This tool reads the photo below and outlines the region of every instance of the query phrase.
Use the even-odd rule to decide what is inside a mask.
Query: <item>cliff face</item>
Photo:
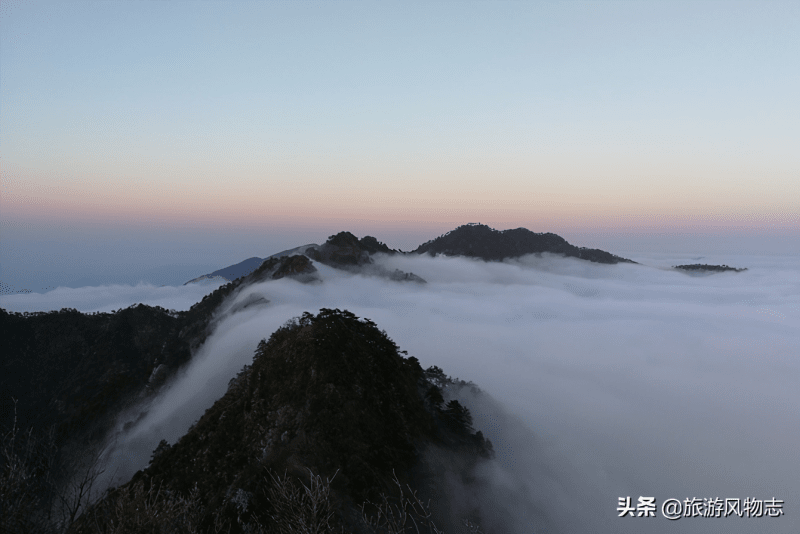
[[[350,529],[359,529],[357,504],[396,492],[395,476],[400,483],[422,488],[436,487],[436,470],[424,462],[424,452],[432,447],[460,458],[460,476],[492,454],[491,444],[472,428],[470,413],[456,401],[444,403],[440,386],[444,375],[436,367],[425,373],[415,358],[404,357],[395,343],[371,321],[358,318],[348,311],[324,309],[316,316],[307,313],[285,325],[259,344],[252,363],[231,381],[228,390],[174,446],[164,444],[156,452],[149,468],[136,474],[127,486],[154,485],[182,495],[199,494],[200,523],[209,528],[216,519],[232,526],[232,532],[245,531],[255,525],[269,525],[276,512],[276,500],[270,497],[271,472],[308,481],[308,470],[331,480],[331,502],[336,503],[336,521]],[[112,493],[99,507],[111,506],[115,497]],[[92,531],[87,523],[77,530]]]
[[[631,260],[619,257],[605,251],[574,246],[554,233],[535,233],[523,228],[500,231],[495,230],[485,225],[470,224],[461,226],[443,236],[427,242],[412,252],[420,254],[475,257],[488,261],[499,261],[506,258],[517,257],[528,254],[548,252],[600,263],[614,264],[622,262],[635,263]]]

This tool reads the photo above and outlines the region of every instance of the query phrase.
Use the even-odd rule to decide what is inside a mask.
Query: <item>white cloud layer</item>
[[[219,287],[221,283],[209,281],[205,283],[191,284],[184,286],[158,286],[142,283],[135,285],[125,285],[119,284],[76,288],[62,287],[43,293],[12,294],[0,296],[0,306],[10,311],[23,312],[51,311],[66,308],[73,308],[85,313],[97,311],[108,312],[127,307],[137,302],[179,311],[187,310],[204,296]]]
[[[221,317],[215,332],[198,351],[189,369],[152,402],[147,415],[121,438],[119,447],[111,451],[109,467],[123,479],[145,465],[160,438],[174,443],[226,389],[228,381],[251,359],[258,342],[291,317],[323,307],[345,309],[372,320],[425,367],[438,364],[450,375],[474,381],[504,407],[501,411],[490,401],[467,398],[478,427],[495,443],[496,467],[480,475],[493,483],[493,494],[482,497],[498,514],[517,514],[515,532],[531,532],[527,509],[535,511],[542,532],[675,533],[800,532],[800,309],[800,257],[750,257],[708,258],[653,255],[633,258],[648,265],[599,265],[572,259],[533,256],[504,263],[486,263],[461,258],[385,257],[378,261],[388,268],[414,272],[427,280],[428,284],[400,283],[344,273],[318,264],[323,283],[305,285],[286,279],[248,286],[226,304],[229,311],[245,299],[267,298],[268,302]],[[784,499],[784,516],[776,518],[685,518],[670,522],[661,516],[660,504],[667,498]],[[199,298],[208,290],[136,286],[53,291],[40,297],[88,311],[88,302],[114,309],[128,297],[183,310],[182,299]],[[618,497],[654,496],[659,507],[656,518],[617,518]],[[749,271],[697,276],[666,268],[681,263],[726,263]],[[501,509],[513,497],[526,505]],[[27,296],[14,296],[14,306],[24,305]],[[35,305],[47,309],[43,299]]]

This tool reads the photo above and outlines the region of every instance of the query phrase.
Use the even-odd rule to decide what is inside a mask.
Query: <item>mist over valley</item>
[[[493,445],[494,457],[475,466],[472,486],[448,481],[447,509],[477,510],[485,532],[673,532],[739,532],[792,532],[797,528],[800,471],[795,452],[800,446],[800,395],[796,386],[800,377],[800,264],[794,256],[702,257],[703,261],[749,268],[739,272],[684,272],[673,267],[699,257],[663,254],[633,255],[630,261],[602,263],[545,251],[493,261],[473,257],[367,251],[351,233],[298,255],[269,260],[231,285],[214,280],[175,287],[111,286],[53,290],[47,293],[3,296],[0,302],[9,312],[73,308],[85,313],[125,308],[137,302],[184,312],[211,290],[231,288],[211,312],[205,340],[193,348],[189,363],[171,371],[165,385],[122,411],[105,439],[103,484],[121,484],[148,465],[161,439],[175,445],[229,388],[232,379],[252,362],[257,345],[293,317],[338,308],[372,321],[425,369],[435,365],[451,376],[474,382],[482,393],[461,387],[444,387],[446,398],[457,399],[470,410],[474,425]],[[618,518],[619,497],[654,496],[658,505],[670,497],[783,499],[785,515],[775,518],[681,518],[677,525],[663,517],[659,507],[656,518]],[[397,272],[413,275],[425,283],[396,277]]]

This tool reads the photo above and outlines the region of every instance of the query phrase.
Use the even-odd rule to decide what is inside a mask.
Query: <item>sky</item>
[[[392,282],[379,277],[356,275],[316,263],[322,283],[304,284],[288,279],[249,285],[234,292],[219,308],[213,332],[194,354],[191,365],[155,397],[121,415],[104,455],[106,474],[121,482],[146,465],[161,438],[174,444],[226,390],[229,382],[252,359],[257,345],[291,317],[323,308],[345,309],[369,319],[426,368],[436,364],[449,375],[475,382],[489,396],[458,396],[472,412],[475,427],[492,441],[497,457],[474,474],[479,486],[471,490],[455,485],[446,493],[453,499],[471,500],[482,508],[485,526],[506,525],[496,531],[510,534],[596,532],[606,534],[695,534],[795,533],[800,530],[800,389],[800,260],[788,257],[744,255],[732,258],[734,265],[749,265],[747,272],[693,275],[668,268],[693,259],[685,255],[650,254],[634,257],[640,264],[605,265],[544,254],[499,262],[428,256],[376,257],[378,265],[423,276],[427,284]],[[4,296],[4,306],[20,311],[74,307],[83,311],[115,309],[139,302],[185,310],[200,297],[197,284],[172,288],[112,286],[98,300],[96,288],[63,289],[44,294]],[[660,507],[666,499],[783,499],[783,517],[664,519]],[[657,518],[618,518],[619,497],[656,497]],[[267,301],[264,305],[236,306],[257,298]]]
[[[800,203],[800,5],[796,2],[81,2],[7,1],[0,5],[0,281],[11,287],[42,291],[56,286],[147,282],[170,285],[241,260],[323,240],[340,230],[374,236],[405,251],[467,222],[556,233],[578,245],[626,251],[799,253]]]

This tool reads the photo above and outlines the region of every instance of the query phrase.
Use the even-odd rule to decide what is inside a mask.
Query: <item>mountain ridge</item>
[[[236,528],[237,524],[269,521],[270,502],[265,497],[265,473],[271,469],[302,478],[307,469],[332,480],[333,499],[340,503],[343,519],[356,517],[354,504],[392,492],[393,477],[418,487],[435,482],[421,458],[429,443],[475,463],[492,457],[492,445],[471,427],[470,412],[455,401],[444,404],[441,388],[432,381],[443,376],[437,367],[424,372],[416,358],[404,356],[395,343],[369,319],[361,319],[346,310],[323,309],[316,315],[306,313],[281,327],[258,345],[252,364],[245,367],[231,382],[227,391],[175,445],[163,447],[147,469],[138,472],[128,484],[167,482],[172,490],[186,495],[197,486],[203,506],[226,516]],[[244,494],[248,502],[238,512],[230,496]]]
[[[199,282],[205,280],[222,279],[226,281],[232,281],[243,276],[250,274],[266,261],[273,258],[279,258],[304,253],[311,249],[317,248],[320,245],[314,244],[307,244],[273,254],[264,258],[256,257],[252,257],[235,264],[195,278],[184,283],[183,285]]]
[[[486,261],[498,261],[530,254],[547,252],[597,263],[638,263],[602,250],[574,246],[558,235],[551,233],[535,233],[524,228],[519,228],[499,231],[479,223],[469,223],[426,242],[409,252],[392,249],[374,237],[369,235],[360,239],[346,230],[333,235],[322,245],[305,245],[276,254],[264,259],[254,257],[188,281],[184,285],[218,277],[229,281],[250,273],[267,259],[283,255],[302,254],[309,258],[341,269],[352,270],[374,263],[371,256],[375,254],[419,254],[474,257]],[[397,281],[406,280],[423,281],[412,273],[397,273],[383,274]]]
[[[150,464],[119,487],[106,489],[96,503],[83,502],[83,512],[65,533],[142,532],[142,497],[153,515],[149,519],[159,533],[172,521],[190,522],[195,527],[168,532],[215,532],[223,524],[229,533],[272,532],[282,496],[275,494],[275,483],[284,489],[328,479],[326,502],[334,524],[346,526],[348,532],[378,533],[369,523],[381,517],[360,510],[359,503],[380,502],[384,495],[395,495],[398,483],[420,494],[420,499],[438,496],[432,508],[418,509],[417,520],[435,521],[439,527],[459,524],[465,519],[480,521],[479,511],[449,506],[445,489],[457,479],[465,488],[476,483],[471,471],[494,456],[492,445],[472,424],[470,412],[456,400],[445,401],[444,388],[471,387],[475,394],[482,394],[473,384],[451,379],[436,366],[424,371],[417,359],[403,351],[375,323],[344,310],[322,308],[316,316],[308,312],[285,323],[257,346],[252,363],[244,366],[228,385],[227,390],[173,446],[163,440],[153,452]],[[22,322],[81,317],[94,322],[152,313],[171,317],[166,330],[154,333],[146,346],[159,347],[161,337],[176,337],[176,330],[183,326],[180,338],[195,337],[200,325],[187,332],[180,314],[141,305],[98,317],[70,310],[17,317]],[[161,365],[148,372],[146,366],[135,373],[140,377],[123,390],[129,399],[141,398],[133,394],[164,382]],[[271,277],[307,265],[305,256],[276,259],[248,277]],[[24,514],[0,520],[0,526],[47,524],[43,509],[30,509]],[[230,287],[200,304],[213,305],[235,288]],[[132,353],[132,360],[151,367],[158,362]],[[65,363],[80,360],[82,355],[70,350]],[[295,503],[292,517],[309,512]],[[102,386],[106,374],[98,363],[96,371]],[[76,403],[94,407],[96,401],[88,398]],[[114,412],[120,405],[120,398],[106,407]],[[175,515],[179,503],[192,505]],[[114,526],[135,521],[121,531]],[[81,442],[85,445],[97,439],[97,435]],[[130,333],[137,340],[143,330]],[[112,379],[111,388],[122,392]],[[60,458],[68,464],[74,457]]]

